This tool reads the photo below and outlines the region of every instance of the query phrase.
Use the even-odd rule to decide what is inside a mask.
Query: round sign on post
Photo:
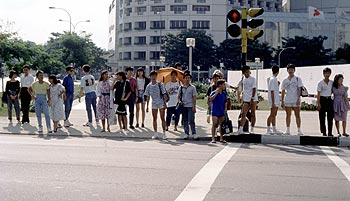
[[[231,10],[227,15],[227,17],[231,22],[236,23],[240,21],[241,19],[241,15],[239,11],[235,9]]]

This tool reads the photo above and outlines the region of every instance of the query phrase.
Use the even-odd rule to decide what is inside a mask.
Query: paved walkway
[[[69,128],[63,128],[59,130],[59,132],[51,135],[70,136],[79,136],[83,137],[87,136],[100,137],[115,137],[136,138],[134,137],[143,138],[150,138],[153,134],[151,113],[147,113],[146,117],[145,128],[132,129],[120,131],[118,126],[115,125],[111,126],[111,133],[104,133],[100,132],[101,126],[94,123],[92,127],[83,127],[83,125],[87,120],[87,115],[85,109],[85,104],[83,97],[81,104],[76,100],[74,101],[70,121],[75,125]],[[14,123],[8,123],[7,117],[0,117],[0,133],[17,134],[28,134],[37,135],[37,122],[36,117],[32,116],[30,125],[22,125]],[[301,113],[302,123],[302,130],[305,135],[314,136],[322,136],[319,132],[318,113],[316,112],[303,112]],[[210,136],[210,131],[211,125],[207,123],[206,111],[198,108],[196,116],[196,122],[197,134],[201,137],[206,137]],[[265,134],[266,130],[266,120],[269,113],[268,111],[257,111],[257,120],[255,132],[258,134]],[[277,122],[277,128],[281,131],[285,131],[285,112],[279,111]],[[180,138],[183,133],[183,129],[180,127],[177,132],[173,131],[173,126],[170,126],[169,131],[167,134],[168,138],[173,139]],[[239,112],[235,110],[233,111],[229,111],[229,116],[234,125],[234,132],[237,128],[237,119]],[[291,128],[292,135],[296,134],[295,120],[293,116]],[[158,120],[158,131],[161,131],[160,120]],[[347,132],[350,133],[349,125]],[[46,128],[44,126],[44,133],[46,132]],[[335,128],[333,133],[336,133]]]

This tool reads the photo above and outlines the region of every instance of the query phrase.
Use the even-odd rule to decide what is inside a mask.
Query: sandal
[[[216,143],[216,141],[214,140],[212,140],[211,143]]]
[[[349,137],[349,134],[345,133],[341,134],[345,137]]]
[[[108,126],[107,129],[108,132],[112,132],[110,130],[110,126]]]
[[[105,129],[102,129],[101,132],[105,132]]]
[[[220,140],[220,143],[225,144],[228,142],[225,140]]]

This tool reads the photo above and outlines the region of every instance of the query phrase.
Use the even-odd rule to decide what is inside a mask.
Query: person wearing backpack
[[[197,95],[196,88],[192,85],[190,83],[192,76],[189,72],[190,71],[186,71],[184,74],[184,83],[182,87],[180,89],[178,99],[180,105],[182,105],[182,115],[184,126],[184,131],[185,133],[183,139],[188,139],[189,135],[189,127],[191,127],[192,135],[194,140],[198,139],[198,135],[196,133],[195,121],[196,105],[196,97]],[[182,95],[181,100],[180,98],[180,94]]]
[[[288,64],[287,67],[287,71],[289,75],[288,77],[284,79],[281,86],[282,92],[281,98],[282,102],[281,106],[286,112],[286,124],[287,130],[283,133],[286,135],[291,135],[290,129],[291,117],[292,110],[293,110],[295,115],[297,127],[297,134],[299,135],[303,135],[303,134],[300,127],[301,127],[300,109],[301,99],[301,87],[303,87],[302,79],[294,75],[295,71],[295,65],[293,64]]]
[[[167,107],[166,124],[166,130],[167,132],[170,125],[172,117],[173,115],[174,117],[175,123],[174,127],[174,131],[177,131],[177,128],[179,120],[179,111],[177,108],[178,99],[177,99],[180,86],[179,80],[178,82],[177,79],[176,80],[178,74],[176,70],[173,70],[171,73],[171,81],[166,84],[166,87],[165,87],[170,97]],[[181,96],[180,94],[180,98],[181,100]]]
[[[162,124],[163,133],[162,135],[162,139],[167,140],[166,133],[165,111],[165,110],[167,106],[166,104],[168,99],[165,87],[164,87],[163,83],[157,81],[157,72],[153,70],[150,74],[151,81],[147,86],[144,94],[146,97],[146,111],[148,114],[149,110],[149,105],[150,97],[152,97],[152,110],[153,124],[154,134],[151,139],[156,139],[158,138],[157,127],[157,119],[158,111],[159,111]]]

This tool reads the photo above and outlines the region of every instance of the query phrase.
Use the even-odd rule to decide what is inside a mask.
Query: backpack
[[[225,115],[225,119],[222,125],[222,133],[225,134],[233,133],[233,127],[232,122],[229,118],[227,112]]]
[[[163,99],[163,96],[165,93],[166,97],[167,97],[165,101],[168,102],[170,99],[170,97],[166,89],[165,92],[163,95],[161,85],[162,85],[159,81],[158,84],[160,92],[160,98]]]
[[[304,97],[308,97],[309,95],[308,91],[305,86],[302,86],[301,89],[301,96]],[[298,83],[298,77],[296,77],[297,81]]]

